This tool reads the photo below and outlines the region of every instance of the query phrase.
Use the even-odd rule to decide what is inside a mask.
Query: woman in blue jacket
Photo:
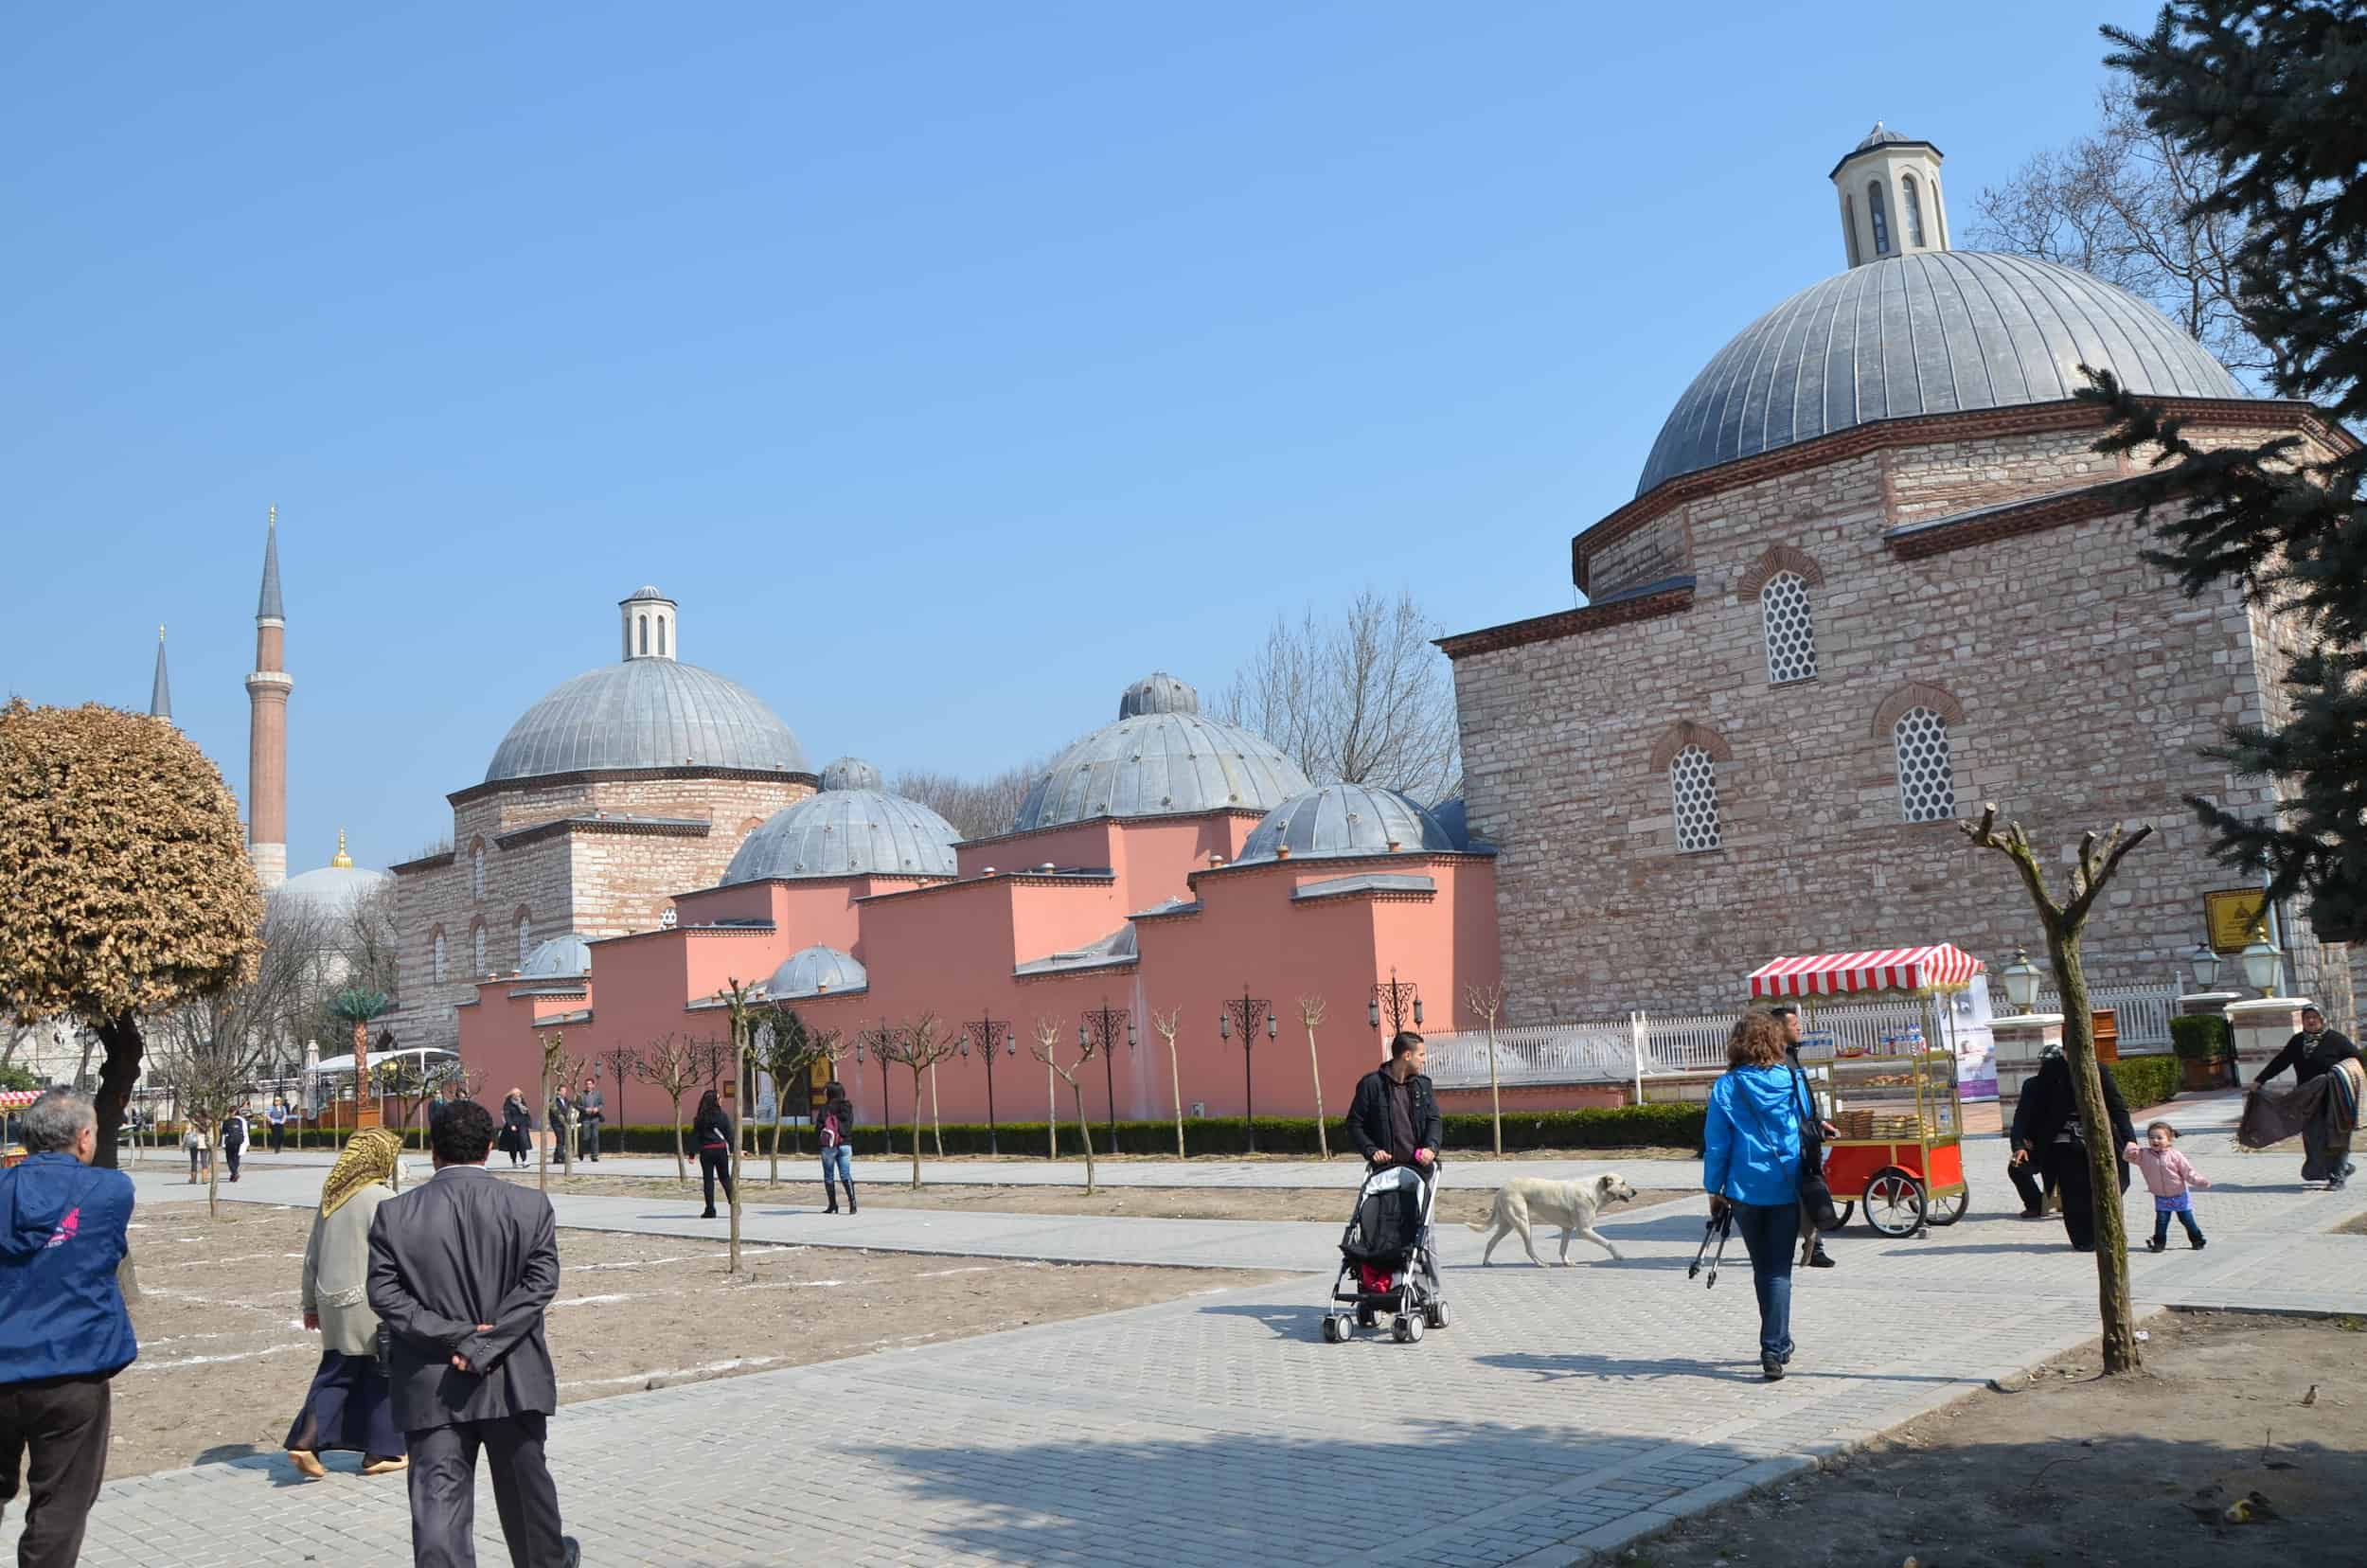
[[[1804,1086],[1784,1061],[1785,1032],[1771,1013],[1748,1012],[1729,1035],[1729,1068],[1712,1087],[1704,1125],[1704,1184],[1714,1213],[1728,1209],[1749,1253],[1760,1318],[1761,1367],[1767,1381],[1780,1381],[1794,1349],[1789,1328],[1792,1260],[1799,1225],[1798,1185],[1806,1104]]]

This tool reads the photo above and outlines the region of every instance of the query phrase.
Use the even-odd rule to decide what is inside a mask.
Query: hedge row
[[[2127,1106],[2131,1111],[2168,1102],[2176,1096],[2182,1083],[2182,1069],[2178,1058],[2172,1054],[2124,1059],[2104,1064],[2111,1071],[2117,1080]]]
[[[2206,1060],[2230,1053],[2233,1047],[2232,1027],[2223,1016],[2206,1015],[2174,1017],[2169,1021],[2174,1054],[2180,1059]]]

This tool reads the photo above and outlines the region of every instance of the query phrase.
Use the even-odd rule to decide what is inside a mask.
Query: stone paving
[[[1976,1212],[1958,1225],[1891,1242],[1857,1226],[1835,1239],[1841,1268],[1798,1275],[1794,1375],[1774,1386],[1758,1381],[1749,1273],[1736,1245],[1716,1290],[1684,1277],[1701,1231],[1701,1210],[1678,1203],[1606,1226],[1628,1258],[1565,1269],[1475,1268],[1483,1238],[1457,1226],[1442,1237],[1454,1325],[1409,1346],[1371,1334],[1341,1347],[1318,1340],[1322,1274],[1210,1293],[1103,1317],[570,1406],[551,1428],[562,1504],[592,1564],[1050,1562],[1172,1566],[1260,1559],[1321,1564],[1395,1557],[1472,1567],[1574,1563],[1805,1465],[2093,1336],[2093,1262],[2062,1247],[2059,1226],[2006,1219],[2002,1144],[1969,1146]],[[269,1568],[321,1560],[362,1568],[407,1561],[403,1491],[345,1476],[299,1487],[278,1459],[253,1459],[110,1484],[95,1515],[85,1564]],[[2219,1186],[2198,1200],[2212,1248],[2132,1259],[2141,1302],[2367,1311],[2366,1240],[2325,1232],[2367,1208],[2367,1185],[2339,1194],[2300,1188],[2297,1156],[2231,1154],[2224,1132],[2199,1131],[2185,1147]],[[1227,1223],[1232,1244],[1195,1243],[1199,1261],[1254,1260],[1314,1232],[1296,1266],[1328,1271],[1338,1227]],[[1068,1244],[1128,1255],[1159,1221],[1080,1219]],[[2127,1204],[2132,1231],[2149,1234],[2151,1208],[2140,1183]],[[502,1558],[489,1495],[481,1504],[485,1560]],[[2194,1125],[2225,1124],[2206,1102]]]

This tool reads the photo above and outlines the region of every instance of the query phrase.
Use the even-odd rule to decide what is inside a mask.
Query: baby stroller
[[[1341,1242],[1343,1264],[1331,1292],[1335,1309],[1326,1312],[1321,1329],[1326,1344],[1349,1341],[1356,1328],[1376,1327],[1379,1313],[1393,1313],[1392,1335],[1398,1343],[1417,1343],[1427,1327],[1447,1328],[1451,1318],[1437,1277],[1432,1218],[1435,1184],[1409,1166],[1387,1165],[1371,1172],[1361,1186],[1356,1209]],[[1353,1307],[1353,1317],[1339,1307]]]

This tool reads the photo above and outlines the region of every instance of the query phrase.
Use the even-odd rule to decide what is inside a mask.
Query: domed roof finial
[[[826,792],[862,791],[884,791],[884,780],[880,769],[866,760],[846,755],[826,765],[821,774],[821,790]]]
[[[355,864],[347,853],[346,829],[341,827],[338,831],[338,848],[330,863],[331,866],[341,868],[351,868]]]
[[[1196,714],[1201,711],[1198,691],[1190,685],[1163,671],[1156,671],[1131,684],[1122,695],[1119,709],[1120,720],[1160,713]]]

